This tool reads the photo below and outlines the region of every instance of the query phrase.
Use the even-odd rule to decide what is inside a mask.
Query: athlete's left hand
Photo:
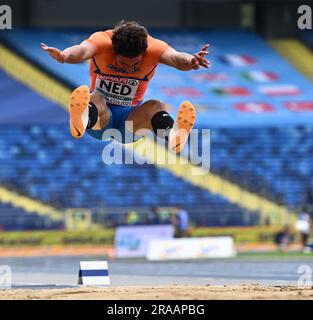
[[[49,55],[54,59],[60,63],[62,63],[66,62],[66,58],[63,54],[62,51],[56,48],[47,46],[46,44],[42,43],[41,42],[41,47],[44,51],[48,52]]]
[[[201,67],[201,66],[205,68],[209,68],[210,63],[206,58],[209,52],[206,50],[209,48],[209,44],[207,44],[202,47],[201,51],[197,52],[198,53],[193,54],[193,57],[191,61],[192,65],[192,69],[197,70]]]

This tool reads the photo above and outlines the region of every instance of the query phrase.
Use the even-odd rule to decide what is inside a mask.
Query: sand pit
[[[245,284],[238,286],[212,286],[208,285],[204,286],[179,285],[159,286],[136,286],[104,287],[84,287],[64,289],[38,289],[34,290],[28,289],[0,290],[0,299],[36,299],[69,300],[73,299],[92,300],[163,300],[178,300],[182,299],[193,300],[209,300],[224,299],[229,300],[252,299],[290,299],[294,300],[305,299],[313,299],[313,287],[305,288],[301,288],[290,286],[262,286],[258,284]]]

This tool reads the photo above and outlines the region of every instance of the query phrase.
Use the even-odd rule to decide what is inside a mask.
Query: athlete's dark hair
[[[146,28],[134,21],[122,21],[116,25],[113,31],[112,42],[114,52],[117,54],[132,58],[144,53],[147,48],[147,40],[148,32]]]

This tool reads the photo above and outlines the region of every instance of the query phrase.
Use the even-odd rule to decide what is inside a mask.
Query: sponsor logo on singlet
[[[134,99],[139,85],[139,81],[135,79],[123,77],[105,75],[97,76],[96,85],[96,90],[102,94],[105,98],[107,103],[123,106],[131,106]]]
[[[108,68],[114,71],[125,74],[127,73],[126,71],[111,64],[108,64],[107,67]],[[140,67],[134,67],[131,73],[136,73],[140,72]]]

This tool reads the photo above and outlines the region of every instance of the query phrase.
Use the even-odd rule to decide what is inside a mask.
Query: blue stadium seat
[[[42,126],[23,126],[13,127],[9,125],[0,126],[0,163],[2,169],[0,173],[0,183],[17,191],[57,207],[62,208],[82,207],[86,208],[124,206],[174,206],[181,202],[192,211],[199,204],[207,208],[201,213],[210,217],[216,215],[221,216],[219,220],[209,219],[208,223],[219,224],[228,216],[227,223],[244,224],[242,210],[221,197],[210,193],[152,165],[144,164],[123,165],[117,164],[107,165],[102,162],[102,152],[105,142],[95,140],[88,136],[79,141],[73,141],[67,128],[61,125],[46,124]],[[200,217],[196,215],[192,218],[195,222],[199,221]]]
[[[305,202],[306,192],[313,187],[313,183],[311,178],[313,174],[313,141],[311,137],[312,126],[289,126],[285,128],[225,128],[213,129],[213,134],[211,136],[211,170],[234,181],[239,184],[270,199],[277,200],[291,208],[298,208]],[[222,142],[228,140],[227,144]]]

